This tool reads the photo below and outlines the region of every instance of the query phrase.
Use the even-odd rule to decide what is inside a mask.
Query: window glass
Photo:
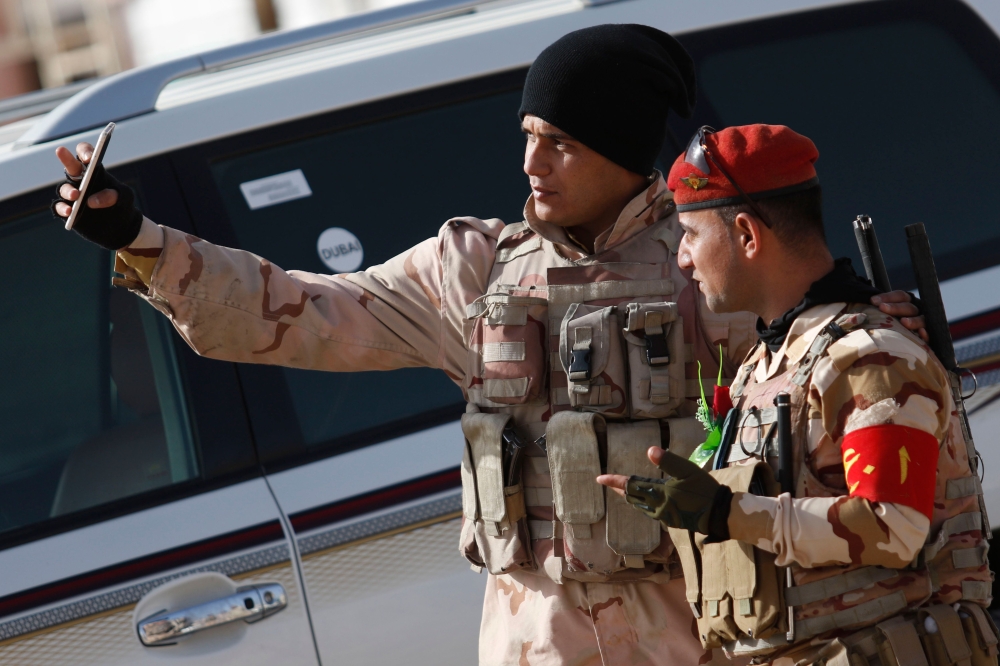
[[[317,246],[320,234],[333,226],[348,230],[359,240],[364,256],[358,270],[383,262],[435,234],[446,220],[455,216],[498,217],[510,223],[522,220],[522,208],[530,192],[522,167],[524,145],[517,118],[521,92],[509,92],[311,138],[216,163],[212,169],[241,247],[263,256],[282,267],[322,273],[336,272],[322,262]],[[461,391],[439,370],[418,368],[391,371],[344,374],[287,369],[283,370],[306,444],[313,445],[462,401]],[[312,195],[252,210],[239,186],[244,183],[301,169]]]
[[[785,124],[814,140],[821,154],[817,166],[823,190],[827,234],[835,256],[858,256],[850,222],[861,213],[873,216],[890,276],[901,284],[913,283],[902,227],[917,222],[926,223],[941,274],[950,277],[994,263],[970,260],[998,246],[1000,233],[994,201],[984,194],[983,184],[1000,179],[1000,94],[955,40],[942,30],[927,23],[911,22],[847,29],[720,52],[702,59],[700,71],[701,90],[723,126],[756,123]]]
[[[66,232],[47,210],[0,226],[0,322],[4,344],[0,346],[0,500],[0,533],[195,477],[197,467],[185,405],[169,335],[169,322],[128,291],[111,287],[111,254]]]

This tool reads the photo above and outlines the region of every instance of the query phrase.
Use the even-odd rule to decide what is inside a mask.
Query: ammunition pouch
[[[988,612],[976,603],[960,602],[954,606],[936,605],[922,608],[917,611],[899,615],[834,641],[820,656],[831,666],[997,666],[998,632]]]
[[[552,536],[561,528],[566,571],[571,578],[576,574],[595,574],[602,577],[627,569],[645,569],[644,557],[659,546],[662,536],[660,524],[634,510],[617,494],[596,483],[596,476],[603,472],[602,458],[606,459],[608,473],[629,475],[659,473],[646,458],[648,447],[660,445],[659,423],[651,420],[620,424],[608,423],[596,413],[564,411],[554,414],[548,423],[546,431],[547,452],[552,483],[554,512],[557,524]],[[606,455],[600,450],[606,447]]]
[[[559,323],[559,342],[558,359],[567,379],[568,404],[577,410],[598,412],[609,418],[661,418],[670,416],[685,399],[686,391],[683,327],[677,303],[664,302],[629,302],[614,306],[601,306],[571,302]],[[635,284],[624,281],[623,286]]]
[[[624,307],[623,330],[626,347],[633,415],[642,418],[658,418],[670,414],[684,402],[686,394],[683,325],[678,314],[677,303],[629,303]]]
[[[512,416],[503,414],[465,413],[462,418],[462,426],[466,444],[461,469],[463,488],[462,496],[464,522],[460,550],[475,568],[486,568],[490,573],[501,574],[524,568],[534,568],[522,485],[504,486],[503,454],[503,431]]]
[[[738,641],[747,641],[746,649],[738,650],[742,654],[766,653],[773,650],[775,644],[767,639],[775,635],[783,641],[788,630],[782,577],[775,563],[775,555],[736,540],[709,543],[706,536],[670,527],[669,532],[681,561],[686,585],[686,597],[696,618],[700,638],[705,649],[726,646]],[[777,486],[770,468],[765,462],[751,465],[740,465],[710,472],[718,482],[736,491],[749,492],[751,486],[763,488],[765,493],[771,496],[777,495]]]
[[[595,482],[600,473],[662,475],[645,457],[649,446],[660,446],[660,425],[654,420],[607,424],[601,414],[565,411],[554,414],[546,426],[546,447],[555,521],[527,520],[523,485],[504,486],[502,435],[512,416],[505,414],[466,413],[461,420],[466,443],[461,470],[464,525],[459,549],[475,568],[501,574],[524,568],[536,568],[529,539],[561,539],[566,576],[595,581],[627,569],[646,570],[645,557],[658,548],[663,537],[660,523],[632,509],[622,497]]]

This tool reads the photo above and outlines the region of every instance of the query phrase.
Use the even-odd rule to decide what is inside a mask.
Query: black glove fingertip
[[[66,203],[67,205],[71,205],[69,202],[61,198],[57,198],[52,200],[50,204],[50,210],[54,218],[58,221],[65,223],[67,218],[59,215],[56,209],[57,204],[62,203]]]

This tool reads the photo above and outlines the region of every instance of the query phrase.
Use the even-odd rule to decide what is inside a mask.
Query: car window
[[[995,205],[982,186],[1000,178],[1000,123],[1000,93],[957,40],[941,28],[926,21],[911,21],[830,30],[718,51],[700,58],[700,113],[725,126],[755,123],[785,124],[815,140],[820,153],[817,168],[823,189],[827,234],[835,256],[858,256],[850,222],[861,213],[873,216],[890,276],[896,285],[913,286],[902,227],[916,222],[926,223],[942,277],[950,277],[994,264],[1000,241]]]
[[[453,216],[499,217],[510,223],[522,220],[522,207],[530,192],[522,168],[524,142],[517,117],[521,93],[506,92],[308,138],[213,163],[212,171],[240,246],[267,258],[283,268],[323,273],[347,272],[378,264],[435,235],[443,223]],[[316,446],[351,434],[463,401],[458,387],[439,370],[417,368],[391,371],[342,374],[289,369],[282,370],[306,446]]]
[[[167,320],[135,296],[111,285],[111,254],[65,231],[47,210],[0,225],[0,329],[3,341],[0,350],[0,533],[184,481],[198,475],[198,467]]]

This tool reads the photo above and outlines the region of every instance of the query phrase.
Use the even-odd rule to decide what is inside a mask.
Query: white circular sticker
[[[320,234],[317,243],[317,250],[322,261],[333,271],[339,273],[356,271],[362,264],[364,255],[362,245],[356,236],[348,230],[337,227],[327,229]]]

